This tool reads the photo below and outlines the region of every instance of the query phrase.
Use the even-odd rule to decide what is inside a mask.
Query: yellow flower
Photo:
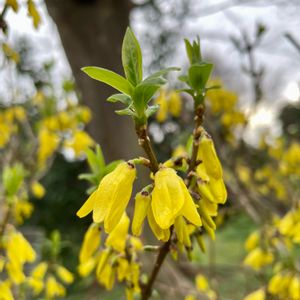
[[[142,229],[142,225],[147,214],[150,203],[151,198],[148,192],[144,191],[141,191],[143,192],[137,194],[135,198],[135,203],[133,219],[132,224],[132,233],[138,237],[141,233]]]
[[[265,251],[260,248],[256,248],[250,252],[247,256],[244,261],[244,264],[248,266],[253,268],[255,270],[259,270],[263,267],[273,262],[274,258],[273,254],[269,252]]]
[[[157,121],[162,123],[163,122],[167,119],[168,111],[168,102],[166,96],[166,91],[162,89],[159,95],[154,101],[154,103],[159,105],[159,109],[156,115],[156,117]]]
[[[258,232],[256,231],[254,232],[252,232],[247,239],[245,243],[245,249],[248,251],[250,251],[257,247],[259,242],[259,237],[260,239]]]
[[[74,280],[74,276],[73,275],[69,270],[62,266],[58,265],[57,267],[56,265],[56,271],[57,275],[63,282],[67,284],[71,284]]]
[[[47,263],[43,262],[40,263],[33,269],[31,273],[31,277],[33,277],[33,278],[42,280],[44,277],[47,271],[48,267]]]
[[[99,226],[100,225],[93,223],[95,224],[91,224],[84,236],[84,238],[80,251],[79,255],[79,259],[80,263],[83,263],[88,261],[93,255],[98,248],[99,248],[101,240],[101,230]]]
[[[177,117],[179,117],[181,112],[182,106],[181,98],[179,94],[180,93],[174,92],[176,91],[171,91],[169,95],[169,110],[172,116]]]
[[[209,289],[209,285],[207,279],[202,275],[197,275],[196,280],[196,286],[199,291],[207,291]]]
[[[41,293],[44,287],[44,283],[43,281],[32,277],[28,277],[26,281],[27,283],[33,290],[34,295],[37,295]]]
[[[136,168],[132,163],[122,162],[110,173],[104,177],[100,183],[98,188],[87,200],[77,213],[78,217],[83,217],[90,213],[93,209],[93,216],[94,222],[99,223],[104,221],[104,228],[107,233],[109,233],[116,227],[120,220],[131,197],[133,183],[136,176]]]
[[[111,231],[106,240],[105,244],[108,248],[110,246],[114,249],[119,252],[123,252],[125,250],[127,234],[128,234],[128,230],[130,223],[128,216],[124,213],[120,221],[116,227]]]
[[[115,281],[116,269],[111,266],[110,264],[106,264],[103,269],[101,273],[97,276],[97,278],[100,284],[102,284],[107,290],[111,290],[113,287]]]
[[[92,257],[93,258],[88,259],[88,260],[83,262],[79,264],[78,268],[78,272],[81,277],[85,277],[89,275],[93,270],[96,264],[96,259]]]
[[[258,289],[260,290],[257,290],[251,293],[244,298],[244,300],[263,300],[267,299],[265,297],[265,293],[263,289]]]
[[[147,217],[149,225],[153,233],[156,237],[158,240],[167,241],[169,240],[170,236],[170,230],[168,229],[163,229],[156,223],[151,206],[150,206],[148,210]]]
[[[10,288],[10,283],[7,281],[0,281],[0,294],[1,300],[14,300],[14,298],[12,292]]]
[[[66,292],[64,286],[59,283],[55,278],[54,276],[49,276],[46,282],[46,294],[47,298],[52,299],[53,299],[58,296],[65,296]]]
[[[16,261],[9,261],[6,265],[6,269],[8,273],[10,279],[14,284],[18,285],[24,282],[26,278],[24,273],[23,270],[23,265],[19,263]]]
[[[289,287],[289,295],[292,300],[299,300],[300,298],[300,278],[298,276],[294,276],[291,280]]]
[[[6,248],[7,248],[7,256],[9,260],[17,264],[23,264],[27,262],[33,262],[36,258],[36,254],[34,250],[30,244],[24,237],[20,232],[13,231],[13,232],[9,234],[8,240]]]
[[[40,199],[44,197],[46,192],[46,191],[43,185],[38,182],[39,181],[34,181],[33,183],[32,181],[31,188],[32,193],[36,198]]]
[[[19,5],[17,0],[6,0],[5,3],[6,5],[11,7],[14,11],[15,12],[17,12],[19,8]]]
[[[35,28],[39,28],[38,27],[41,21],[41,18],[39,12],[38,12],[34,3],[32,0],[28,0],[27,7],[28,5],[28,15],[31,16],[32,20],[33,20],[33,24]]]
[[[38,162],[42,165],[50,158],[57,148],[59,144],[59,138],[55,133],[51,132],[46,129],[42,128],[39,133],[39,141],[38,158]]]
[[[178,241],[187,247],[191,247],[191,242],[188,230],[188,226],[187,226],[186,222],[182,216],[180,216],[175,219],[174,227],[178,240]]]
[[[65,147],[68,147],[74,150],[75,154],[76,158],[77,157],[81,155],[90,147],[94,145],[94,142],[92,138],[85,132],[83,131],[77,130],[73,133],[73,137],[65,142]]]
[[[176,217],[181,215],[185,217],[189,221],[197,226],[202,225],[201,220],[194,203],[182,179],[176,173],[173,169],[169,168],[162,168],[157,172],[156,172],[154,180],[155,182],[154,188],[152,192],[152,200],[151,204],[153,212],[154,217],[157,224],[163,229],[168,229],[174,222]]]
[[[18,224],[21,224],[25,221],[23,220],[30,217],[32,213],[34,208],[32,204],[28,201],[27,200],[19,199],[16,198],[16,201],[13,207],[13,214],[14,218]]]
[[[198,186],[201,195],[205,198],[212,202],[224,204],[227,198],[227,193],[225,185],[223,179],[222,167],[217,155],[212,139],[210,138],[204,133],[201,137],[198,152],[197,159],[201,161],[196,170],[198,177],[199,175]]]

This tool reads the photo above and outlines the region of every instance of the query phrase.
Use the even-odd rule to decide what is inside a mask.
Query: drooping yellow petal
[[[46,273],[48,268],[48,264],[44,262],[39,263],[33,270],[32,269],[31,275],[33,278],[41,280],[43,279]]]
[[[184,180],[180,180],[180,185],[182,186],[182,190],[184,195],[184,203],[182,208],[180,212],[180,214],[184,216],[186,219],[192,223],[197,226],[201,226],[202,224],[201,219],[197,211],[196,205],[195,204],[192,198],[183,181]]]
[[[263,300],[267,299],[265,297],[265,291],[262,289],[258,289],[260,290],[257,290],[251,293],[244,298],[244,300]]]
[[[185,222],[185,221],[182,216],[180,216],[175,219],[174,227],[178,240],[178,241],[187,247],[191,247],[191,241],[189,237],[188,228],[187,230],[187,225]]]
[[[137,236],[141,235],[142,227],[143,223],[146,216],[150,203],[151,198],[149,194],[146,192],[141,192],[143,193],[138,193],[135,198],[135,205],[133,218],[132,225],[132,233]]]
[[[217,155],[212,139],[206,136],[208,135],[204,134],[200,137],[200,141],[197,159],[201,160],[203,163],[205,167],[206,171],[209,176],[214,178],[217,179],[222,178],[222,167]]]
[[[160,228],[158,224],[157,224],[153,215],[152,209],[150,205],[148,211],[147,216],[149,225],[152,231],[158,240],[166,241],[169,239],[170,235],[170,230],[168,229],[164,229]]]
[[[84,263],[84,262],[89,260],[100,245],[101,237],[101,230],[98,224],[92,223],[94,224],[91,224],[84,236],[84,239],[80,250],[79,259],[80,263]]]
[[[62,266],[58,265],[56,268],[56,272],[58,277],[65,283],[67,284],[71,284],[74,280],[74,276],[73,275],[69,270]]]
[[[94,222],[98,223],[104,221],[104,228],[107,233],[111,232],[114,228],[119,222],[124,212],[129,200],[131,195],[133,182],[136,176],[136,170],[134,165],[130,163],[124,162],[118,165],[115,170],[110,173],[103,178],[99,185],[96,195],[95,203],[93,212],[93,216]]]
[[[96,191],[92,193],[83,205],[77,212],[77,216],[81,218],[86,216],[87,215],[93,210],[95,203],[96,199],[96,195],[97,191]]]
[[[181,183],[180,183],[182,179],[178,176],[174,170],[169,168],[161,168],[155,175],[155,185],[152,194],[152,200],[151,204],[153,212],[154,217],[156,222],[162,229],[166,229],[170,227],[174,222],[175,217],[182,208],[184,203],[184,194],[183,189]]]
[[[113,229],[107,238],[105,244],[108,248],[110,246],[114,249],[119,252],[123,252],[125,249],[126,244],[126,240],[130,223],[131,222],[125,212],[117,226]]]
[[[208,182],[211,191],[213,195],[214,201],[212,201],[220,204],[224,204],[226,202],[227,198],[227,192],[223,179],[217,179],[211,178],[209,184]]]

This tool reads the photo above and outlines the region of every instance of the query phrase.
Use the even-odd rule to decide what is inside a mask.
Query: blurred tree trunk
[[[92,109],[93,119],[87,130],[102,147],[105,155],[108,161],[119,158],[126,158],[133,157],[137,152],[137,144],[132,122],[128,117],[119,117],[114,112],[118,107],[106,102],[105,99],[114,91],[109,87],[91,79],[80,70],[81,67],[91,65],[109,68],[117,72],[122,72],[120,59],[122,39],[129,22],[130,0],[46,0],[46,4],[50,15],[56,24],[77,85],[81,93],[84,103]]]

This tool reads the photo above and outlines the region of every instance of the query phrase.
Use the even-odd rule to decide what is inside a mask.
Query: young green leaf
[[[212,64],[208,63],[204,63],[200,65],[193,65],[190,67],[188,72],[189,76],[189,81],[190,85],[193,89],[198,90],[204,89],[212,70],[213,66]]]
[[[159,105],[151,105],[153,106],[148,106],[145,113],[147,118],[154,114],[158,111],[159,107]]]
[[[115,112],[119,115],[124,115],[135,116],[135,112],[129,107],[126,108],[121,110],[116,110]]]
[[[122,62],[124,70],[126,77],[130,83],[134,86],[136,86],[141,80],[142,82],[142,55],[141,51],[140,46],[134,34],[130,28],[127,28],[123,41],[122,48]]]
[[[119,94],[115,94],[111,96],[106,100],[109,102],[115,103],[116,102],[120,102],[126,105],[129,105],[131,102],[131,97],[127,96],[129,95]]]
[[[166,83],[166,80],[161,77],[153,78],[149,78],[140,83],[134,90],[133,99],[135,108],[136,108],[138,115],[139,115],[143,114],[147,104],[158,90],[160,87]]]
[[[180,71],[180,68],[176,67],[168,67],[170,68],[166,68],[156,72],[146,78],[144,81],[146,81],[158,78],[158,77],[162,77],[166,75],[170,72],[175,71]]]
[[[111,86],[117,90],[125,94],[130,95],[131,95],[133,88],[131,84],[123,77],[112,71],[103,68],[97,67],[90,66],[80,69],[84,72],[89,76],[94,79],[107,84]]]

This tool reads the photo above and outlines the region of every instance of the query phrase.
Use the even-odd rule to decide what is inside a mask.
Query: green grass
[[[242,262],[246,254],[244,243],[250,233],[256,229],[256,227],[250,219],[245,215],[242,214],[234,216],[216,231],[216,240],[212,241],[207,237],[205,237],[205,243],[207,247],[206,252],[204,254],[198,250],[195,250],[194,255],[201,271],[203,271],[219,294],[219,299],[226,300],[241,300],[249,292],[256,288],[258,283],[254,273],[242,267]]]

